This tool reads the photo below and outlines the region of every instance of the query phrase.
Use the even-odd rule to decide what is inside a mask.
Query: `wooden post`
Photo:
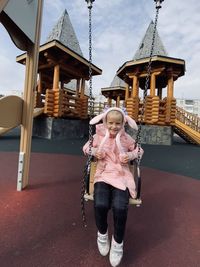
[[[37,70],[38,66],[39,45],[40,41],[41,23],[42,12],[43,4],[43,0],[38,0],[38,4],[35,35],[35,40],[34,44],[29,47],[27,52],[26,63],[25,83],[24,90],[24,101],[22,119],[21,135],[20,142],[20,152],[19,156],[18,175],[17,190],[20,191],[28,185],[29,168],[30,164],[30,159],[32,132],[33,120],[34,98],[34,92],[36,85]]]
[[[64,89],[64,82],[62,80],[60,83],[60,88],[63,89]]]
[[[112,105],[112,98],[108,97],[108,106],[111,107]]]
[[[151,74],[150,89],[150,96],[155,96],[156,82],[156,76],[158,76],[161,72],[162,71],[158,71],[156,72],[155,72]]]
[[[127,83],[125,91],[125,102],[129,97],[129,85]]]
[[[167,93],[167,98],[171,99],[172,97],[173,99],[173,93],[174,85],[173,76],[171,75],[168,80]]]
[[[132,88],[131,97],[135,97],[138,96],[138,77],[135,75],[129,78],[133,78],[133,84]]]
[[[55,65],[54,67],[54,71],[53,84],[53,89],[58,89],[59,87],[59,82],[60,70],[60,66],[59,65]]]
[[[6,6],[9,0],[1,0],[0,5],[0,14]]]
[[[42,93],[42,74],[40,71],[39,75],[38,86],[38,91],[37,89],[38,93]]]
[[[85,80],[86,79],[82,78],[81,85],[81,89],[80,98],[84,98],[85,90]]]
[[[153,73],[151,74],[150,89],[150,96],[155,96],[156,79],[155,74],[156,73]]]
[[[162,100],[162,88],[161,87],[159,88],[158,89],[157,95],[159,96],[160,100]]]
[[[120,96],[119,95],[117,96],[116,107],[120,107]]]
[[[80,79],[77,79],[76,88],[76,97],[79,97],[80,85]]]

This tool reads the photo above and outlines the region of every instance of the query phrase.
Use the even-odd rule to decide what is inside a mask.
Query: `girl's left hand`
[[[120,154],[119,159],[120,157],[120,162],[124,164],[128,163],[129,161],[129,156],[126,154]]]

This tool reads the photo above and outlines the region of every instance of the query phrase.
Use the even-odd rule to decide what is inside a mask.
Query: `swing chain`
[[[92,3],[96,0],[84,0],[86,1],[88,5],[88,9],[91,9],[92,7]]]
[[[156,9],[160,9],[162,6],[161,5],[164,0],[154,0],[155,3],[156,1]]]
[[[141,118],[139,124],[138,130],[136,138],[136,143],[138,146],[138,152],[137,165],[140,166],[141,158],[140,154],[141,146],[141,133],[142,123],[144,120],[144,113],[145,111],[147,94],[149,81],[151,73],[152,58],[153,56],[155,41],[156,30],[158,21],[159,9],[161,8],[161,4],[163,0],[157,1],[159,0],[154,0],[156,3],[156,13],[154,25],[153,32],[151,48],[150,53],[149,60],[147,68],[147,74],[145,82],[145,86],[143,94],[143,103],[141,113]]]
[[[92,2],[90,6],[88,6],[89,12],[89,120],[93,119],[92,118],[93,112],[93,108],[94,102],[93,104],[92,89],[92,11],[91,13],[92,6]],[[92,145],[93,140],[92,125],[89,124],[89,155],[91,155]]]
[[[89,176],[90,172],[92,157],[92,146],[93,140],[92,125],[89,124],[89,150],[88,159],[84,170],[84,174],[82,183],[81,194],[81,204],[82,220],[85,227],[87,226],[86,220],[85,207],[84,195],[87,187],[88,187]],[[88,5],[89,17],[89,120],[91,120],[93,115],[93,106],[94,106],[92,94],[92,11],[91,13],[92,7],[92,3],[96,0],[84,0],[86,1]]]

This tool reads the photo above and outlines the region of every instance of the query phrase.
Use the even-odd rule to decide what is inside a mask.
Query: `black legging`
[[[114,238],[117,243],[121,243],[123,241],[124,237],[127,217],[128,211],[129,196],[129,192],[127,188],[124,192],[124,190],[117,189],[110,185],[103,182],[97,182],[94,186],[94,207],[96,224],[99,232],[102,234],[105,234],[107,230],[108,226],[107,221],[107,217],[109,209],[112,208],[113,213],[114,229]]]

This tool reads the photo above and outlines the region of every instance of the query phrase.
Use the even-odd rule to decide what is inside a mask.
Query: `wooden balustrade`
[[[188,126],[192,129],[200,133],[200,117],[199,117],[196,115],[189,112],[188,112],[182,108],[178,107],[176,107],[176,119],[177,119],[181,122]]]
[[[176,99],[174,98],[164,98],[164,102],[163,100],[164,105],[161,107],[164,108],[165,120],[165,124],[172,125],[174,125],[176,116]]]
[[[34,108],[37,108],[44,107],[44,102],[45,96],[41,93],[37,91],[35,91],[34,94]]]
[[[188,112],[181,108],[176,106],[176,99],[174,98],[169,99],[167,98],[160,100],[158,96],[147,96],[145,103],[143,122],[148,124],[165,125],[174,125],[176,119],[195,130],[195,131],[200,132],[200,119],[198,116]],[[46,92],[45,101],[41,101],[41,95],[36,94],[35,99],[35,107],[39,107],[36,100],[40,97],[39,103],[44,102],[44,113],[49,116],[58,117],[72,117],[84,119],[88,118],[88,97],[81,98],[74,95],[69,95],[65,89],[47,89]],[[143,103],[137,96],[133,98],[128,98],[125,103],[128,115],[135,119],[137,121],[141,120],[142,113]],[[107,103],[98,102],[94,102],[92,110],[94,116],[102,113]]]
[[[104,109],[106,104],[101,102],[94,102],[93,110],[93,114],[96,115],[97,115],[103,112]]]
[[[140,101],[138,96],[134,96],[136,97],[128,98],[127,97],[126,103],[125,103],[128,115],[134,119],[134,120],[138,121],[139,109],[139,101]]]
[[[144,120],[146,123],[151,124],[156,124],[158,122],[159,116],[159,97],[157,96],[147,96],[145,103]]]
[[[47,89],[46,92],[45,100],[44,113],[48,115],[48,116],[59,117],[66,117],[83,118],[87,118],[88,114],[87,113],[88,106],[87,101],[88,103],[88,98],[86,97],[80,98],[74,95],[69,95],[66,89]]]

